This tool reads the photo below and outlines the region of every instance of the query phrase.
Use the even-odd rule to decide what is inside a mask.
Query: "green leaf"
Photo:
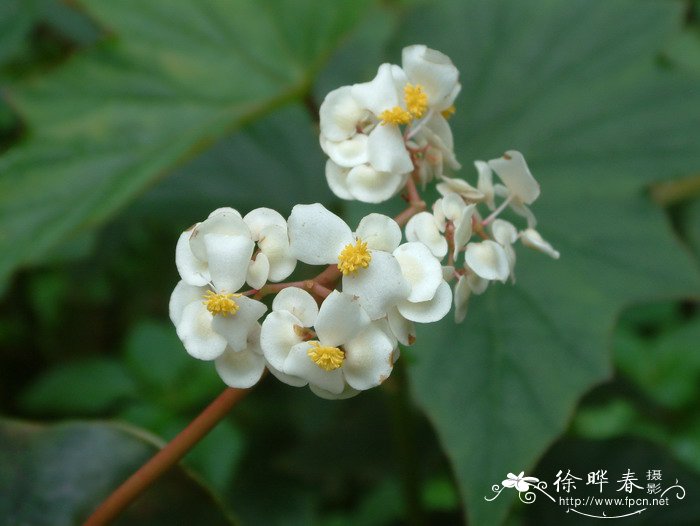
[[[699,392],[700,376],[700,355],[696,352],[700,341],[700,316],[693,321],[673,330],[666,331],[652,344],[625,347],[623,352],[617,352],[617,362],[620,370],[630,378],[644,392],[653,400],[663,406],[674,409],[695,406]]]
[[[39,2],[35,0],[4,0],[0,5],[0,66],[2,66],[20,52],[32,26],[36,20],[39,11],[38,6]]]
[[[107,358],[97,358],[58,366],[49,370],[38,378],[21,396],[21,405],[24,410],[34,414],[52,414],[66,416],[81,416],[102,414],[129,399],[135,398],[139,390],[132,377],[121,363]]]
[[[672,235],[662,213],[645,198],[644,187],[650,181],[695,173],[700,166],[700,136],[696,133],[700,99],[696,81],[655,67],[655,56],[681,21],[680,5],[668,2],[549,0],[535,3],[516,0],[451,1],[436,3],[409,16],[396,46],[420,42],[447,53],[460,69],[463,88],[452,120],[458,157],[465,166],[462,176],[475,183],[471,160],[493,158],[510,148],[522,150],[542,188],[542,196],[533,207],[542,234],[563,254],[558,262],[524,249],[518,250],[517,284],[493,285],[483,296],[473,298],[465,325],[456,327],[451,319],[419,331],[411,377],[414,395],[435,426],[455,471],[471,524],[499,524],[512,503],[505,497],[489,503],[483,497],[508,473],[530,469],[548,445],[565,429],[580,395],[610,375],[609,336],[619,310],[631,301],[691,294],[699,290],[698,272]],[[398,46],[390,56],[399,57]]]
[[[3,420],[0,425],[0,514],[5,524],[30,524],[34,526],[69,526],[82,523],[92,511],[120,484],[158,450],[152,439],[132,428],[101,423],[74,423],[46,426]],[[115,525],[150,526],[179,524],[231,525],[232,521],[209,493],[180,468],[174,468],[145,492],[115,521]]]
[[[4,218],[0,233],[0,281],[19,265],[40,261],[46,251],[80,229],[99,225],[173,167],[249,120],[305,93],[316,70],[344,35],[352,29],[369,0],[319,1],[245,0],[232,3],[226,0],[154,0],[145,4],[139,1],[83,0],[87,10],[116,36],[81,54],[50,75],[13,91],[13,100],[30,125],[30,139],[0,159],[0,214]]]

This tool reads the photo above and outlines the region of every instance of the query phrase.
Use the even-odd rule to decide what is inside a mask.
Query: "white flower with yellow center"
[[[409,83],[415,87],[419,87],[421,92],[425,95],[424,105],[426,110],[430,109],[436,112],[449,111],[461,89],[459,82],[459,72],[448,56],[438,51],[431,49],[424,45],[413,45],[404,48],[402,52],[402,67]]]
[[[401,241],[401,230],[394,220],[381,214],[370,214],[361,220],[354,234],[343,220],[320,204],[295,205],[288,221],[291,251],[295,258],[305,263],[314,265],[335,264],[342,273],[342,291],[358,297],[359,303],[373,320],[384,317],[389,309],[408,296],[410,287],[403,276],[398,262],[392,254]]]
[[[225,382],[235,387],[248,387],[252,377],[258,376],[253,383],[260,377],[264,368],[264,359],[256,349],[257,345],[256,341],[257,321],[266,311],[265,305],[260,302],[238,294],[222,292],[218,293],[208,287],[201,287],[190,285],[183,280],[178,283],[171,296],[169,308],[170,316],[179,337],[190,355],[201,360],[221,360],[217,365],[226,375]],[[238,364],[239,370],[232,370],[232,364]]]
[[[355,296],[334,290],[318,309],[314,300],[307,292],[300,289],[288,288],[280,292],[273,302],[273,310],[262,323],[261,346],[270,371],[284,382],[296,386],[308,385],[317,395],[327,398],[344,398],[378,385],[388,377],[393,367],[396,342],[387,332],[382,322],[372,322]]]
[[[367,152],[369,164],[377,171],[398,174],[405,174],[413,171],[413,164],[406,148],[403,135],[400,126],[409,124],[415,118],[407,107],[403,90],[407,83],[405,75],[399,66],[388,64],[382,64],[379,68],[376,76],[372,81],[353,85],[351,89],[352,95],[361,107],[366,108],[374,114],[380,121],[369,133],[367,141]]]

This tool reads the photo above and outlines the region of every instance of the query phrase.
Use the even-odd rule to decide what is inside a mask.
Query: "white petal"
[[[217,291],[235,292],[240,289],[245,282],[248,268],[255,244],[249,237],[218,234],[206,234],[203,239],[207,254],[210,274],[212,282]]]
[[[413,302],[420,302],[430,300],[434,295],[442,280],[442,268],[439,261],[435,258],[427,247],[421,243],[415,242],[409,242],[398,247],[393,253],[399,264],[403,275],[411,287],[407,300]]]
[[[331,400],[338,400],[347,399],[357,395],[361,392],[352,388],[346,384],[342,392],[338,394],[335,394],[320,388],[318,386],[311,384],[309,387],[312,392],[321,398]]]
[[[495,209],[494,196],[494,186],[492,180],[492,171],[486,162],[477,160],[473,163],[478,172],[478,178],[477,189],[484,195],[484,201],[491,210]]]
[[[356,99],[360,106],[368,109],[377,116],[385,110],[401,105],[401,101],[395,78],[393,69],[391,64],[385,63],[378,68],[377,74],[373,80],[369,82],[353,85],[351,89],[352,96]]]
[[[193,231],[189,230],[182,233],[178,240],[176,248],[176,266],[181,278],[191,285],[198,286],[203,286],[209,283],[210,278],[207,262],[199,259],[195,256],[190,247],[190,237]]]
[[[441,52],[428,48],[424,45],[413,45],[404,48],[402,54],[402,66],[410,82],[421,85],[429,98],[429,105],[439,110],[443,110],[451,105],[458,92],[458,80],[459,72],[450,59]]]
[[[489,280],[483,278],[471,272],[467,277],[467,282],[470,288],[474,294],[479,295],[483,293],[487,288],[489,284]]]
[[[358,238],[367,243],[368,247],[373,250],[381,250],[387,252],[391,252],[397,248],[401,241],[401,230],[396,221],[386,215],[375,213],[371,213],[361,219],[355,234]]]
[[[454,233],[454,251],[453,256],[456,260],[459,251],[467,244],[473,233],[472,218],[475,211],[475,204],[471,204],[465,208],[459,221],[457,222]]]
[[[309,205],[295,205],[288,221],[288,228],[292,255],[302,262],[315,265],[337,263],[339,254],[346,245],[354,242],[351,230],[343,220],[336,215],[326,209],[323,205],[318,203]]]
[[[263,254],[267,257],[270,266],[268,279],[274,282],[278,282],[287,278],[295,269],[297,261],[292,254],[287,231],[286,224],[284,228],[277,225],[270,225],[260,231],[260,236],[258,242],[258,246]]]
[[[341,199],[349,200],[353,200],[355,199],[348,187],[347,180],[349,169],[340,167],[330,159],[326,162],[325,171],[327,182],[332,192]]]
[[[392,332],[401,344],[408,346],[412,345],[414,343],[416,335],[414,322],[408,320],[401,315],[396,307],[392,307],[388,312],[388,322]]]
[[[478,201],[484,198],[483,193],[462,179],[452,178],[442,176],[441,178],[443,182],[436,185],[436,188],[442,196],[446,196],[450,194],[457,194],[468,200]]]
[[[520,216],[524,217],[527,221],[528,228],[534,229],[537,225],[537,221],[535,216],[533,212],[526,205],[521,202],[517,200],[510,201],[509,207]]]
[[[211,213],[208,218],[193,229],[190,239],[190,246],[195,256],[201,260],[208,261],[208,256],[204,241],[204,237],[209,234],[219,234],[231,236],[237,236],[250,237],[250,231],[238,212],[234,209],[230,208],[219,208]]]
[[[311,342],[303,342],[294,346],[285,361],[283,372],[307,380],[308,382],[334,394],[340,394],[344,389],[345,383],[343,378],[342,367],[331,371],[327,371],[316,365],[308,355],[308,351],[311,346]]]
[[[179,324],[182,317],[182,313],[185,307],[194,302],[202,304],[205,293],[208,289],[204,287],[199,287],[193,286],[181,280],[176,285],[171,295],[169,305],[169,315],[171,320],[176,327]]]
[[[236,388],[249,388],[256,384],[260,379],[265,368],[265,359],[260,355],[247,348],[238,352],[234,351],[228,347],[225,352],[215,360],[215,367],[217,372],[226,385]]]
[[[315,323],[319,310],[316,301],[311,294],[304,290],[296,287],[288,287],[279,292],[273,300],[272,307],[274,311],[287,311],[294,315],[304,327],[311,327]]]
[[[257,320],[264,314],[267,308],[263,303],[244,296],[235,298],[235,302],[238,304],[239,308],[235,315],[217,315],[213,317],[212,326],[215,331],[223,336],[234,351],[239,351],[245,348],[247,344],[247,339],[251,331],[254,330]]]
[[[441,319],[449,312],[452,302],[452,292],[448,283],[443,280],[431,300],[422,302],[415,302],[404,301],[398,304],[398,309],[402,316],[412,321],[420,323],[429,323],[437,321]]]
[[[268,279],[270,268],[270,264],[266,255],[261,251],[254,260],[249,263],[247,274],[246,281],[252,289],[258,290],[264,286]]]
[[[495,241],[503,246],[510,245],[516,241],[518,235],[517,230],[513,224],[505,220],[497,219],[492,223],[491,230],[492,234]]]
[[[340,141],[349,138],[356,133],[356,125],[363,119],[366,112],[357,102],[352,95],[352,88],[349,86],[343,86],[327,94],[320,107],[319,113],[321,134],[330,140],[335,141]]]
[[[212,324],[212,315],[201,302],[193,302],[186,306],[183,310],[180,322],[176,327],[177,334],[182,341],[188,353],[195,358],[203,360],[213,360],[222,354],[226,347],[227,343],[224,337],[214,331]]]
[[[264,356],[271,365],[278,370],[282,370],[286,359],[293,346],[303,341],[303,339],[295,330],[295,325],[303,325],[295,316],[288,311],[284,310],[278,311],[273,310],[263,321],[260,339],[260,343]]]
[[[540,234],[536,230],[529,228],[520,233],[520,237],[521,241],[524,245],[544,253],[555,259],[559,259],[560,253],[553,248],[551,244],[544,240]]]
[[[434,112],[424,126],[424,130],[428,131],[429,141],[444,152],[452,152],[454,145],[452,132],[449,124],[445,118],[438,112]]]
[[[407,240],[411,242],[419,242],[427,246],[435,257],[442,259],[447,254],[448,248],[448,244],[445,238],[441,235],[437,224],[433,215],[427,212],[421,212],[410,219],[406,225],[405,230]]]
[[[472,291],[468,284],[467,278],[464,276],[460,276],[455,286],[454,293],[455,317],[455,322],[460,323],[465,319],[467,312],[468,301]]]
[[[510,150],[505,153],[503,157],[491,160],[488,163],[490,167],[500,178],[513,195],[526,204],[530,204],[539,196],[540,190],[539,185],[531,174],[529,169],[522,154],[518,151]]]
[[[250,230],[252,239],[258,241],[263,230],[271,225],[275,225],[285,230],[286,232],[286,221],[282,215],[273,209],[261,207],[251,211],[243,217],[243,220]]]
[[[336,347],[344,344],[352,338],[359,332],[363,331],[370,323],[369,317],[360,305],[358,299],[349,294],[333,290],[324,300],[319,310],[317,319],[314,325],[318,338],[322,345]]]
[[[494,241],[488,240],[478,243],[471,243],[467,245],[465,256],[465,262],[476,274],[485,279],[504,281],[508,278],[509,272],[509,264],[506,253],[500,245]]]
[[[342,281],[343,292],[358,296],[360,304],[373,321],[386,315],[387,309],[396,304],[408,295],[411,288],[403,276],[398,262],[391,254],[381,251],[371,251],[372,259],[368,267],[364,269],[360,269],[354,273],[343,276]]]
[[[350,168],[368,162],[368,136],[363,134],[356,134],[351,138],[341,141],[325,141],[323,150],[330,158],[334,162],[341,167]]]
[[[393,368],[393,358],[392,354],[394,347],[393,343],[381,329],[372,324],[361,332],[354,338],[345,344],[346,359],[342,367],[346,382],[353,388],[359,390],[369,389],[378,385],[388,378]]]
[[[410,173],[413,169],[413,164],[404,143],[403,136],[398,126],[392,125],[379,125],[370,132],[368,142],[368,149],[369,161],[373,168],[381,172],[388,172],[398,174]]]
[[[404,185],[407,178],[407,174],[402,174],[376,171],[371,165],[363,164],[353,168],[348,172],[346,181],[347,187],[353,198],[363,202],[372,203],[380,203],[394,196]]]
[[[275,368],[268,362],[267,367],[271,374],[284,383],[291,386],[296,387],[301,387],[306,385],[309,383],[305,379],[290,375],[284,373]]]

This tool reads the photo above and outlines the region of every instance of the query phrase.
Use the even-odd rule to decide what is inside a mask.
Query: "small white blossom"
[[[544,253],[555,259],[559,259],[560,253],[552,247],[552,245],[542,238],[542,236],[534,229],[529,228],[519,233],[519,238],[524,245]]]
[[[188,284],[183,280],[178,283],[171,296],[169,308],[171,320],[176,327],[176,331],[186,350],[191,356],[203,360],[215,360],[228,353],[242,354],[241,356],[222,358],[223,368],[227,375],[226,382],[238,383],[237,387],[249,387],[245,383],[259,370],[258,380],[264,368],[264,361],[256,350],[255,334],[257,330],[257,321],[266,311],[265,305],[248,297],[230,293],[217,293],[209,287],[198,287]],[[231,363],[238,363],[243,366],[238,377],[230,369]]]
[[[468,244],[465,253],[465,262],[466,266],[479,276],[487,280],[496,280],[505,282],[509,275],[510,271],[510,267],[507,255],[503,247],[494,241],[490,240],[486,240],[481,242],[473,242]]]
[[[518,234],[517,230],[513,224],[507,221],[500,219],[495,219],[491,225],[492,238],[503,247],[507,257],[511,276],[514,282],[514,276],[513,272],[516,261],[516,255],[512,245],[518,238]]]
[[[295,205],[288,221],[291,250],[298,260],[308,264],[336,264],[342,273],[342,290],[359,298],[360,304],[373,320],[384,317],[388,309],[407,296],[410,287],[403,277],[399,264],[391,253],[400,243],[402,232],[394,220],[380,214],[370,214],[361,220],[354,234],[345,222],[320,204]]]
[[[422,242],[409,242],[400,246],[394,251],[394,255],[399,263],[403,276],[410,285],[410,290],[408,296],[397,304],[396,309],[399,315],[409,321],[421,323],[428,323],[440,320],[449,312],[452,301],[452,295],[450,287],[444,279],[442,266],[438,260]],[[396,312],[390,312],[389,323],[396,337],[403,343],[409,340],[412,327],[408,324],[403,324],[396,317]]]
[[[326,398],[344,398],[378,385],[388,377],[393,367],[396,341],[389,335],[381,322],[372,322],[355,297],[339,291],[333,291],[323,302],[320,309],[316,309],[314,299],[305,291],[285,289],[273,301],[273,312],[262,322],[261,345],[266,359],[281,376],[277,374],[282,380],[297,386],[309,384],[315,393]]]

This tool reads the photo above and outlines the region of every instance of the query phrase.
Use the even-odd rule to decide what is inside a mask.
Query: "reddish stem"
[[[112,493],[92,514],[85,522],[83,526],[102,526],[110,523],[149,486],[178,461],[195,445],[231,410],[233,406],[247,394],[250,390],[244,389],[227,388],[178,435]]]

